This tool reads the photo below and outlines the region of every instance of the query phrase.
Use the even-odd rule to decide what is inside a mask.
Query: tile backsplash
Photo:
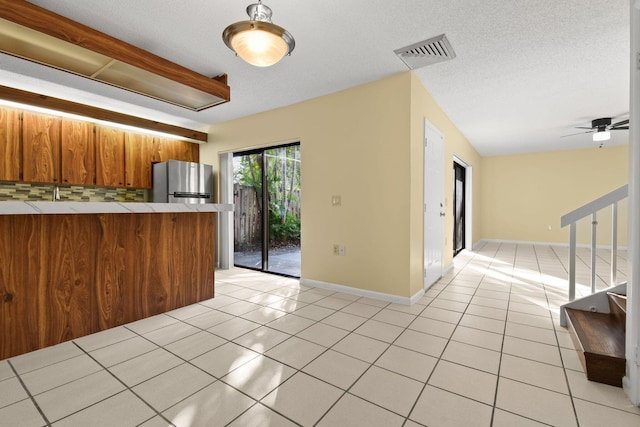
[[[148,200],[148,191],[143,189],[112,188],[98,187],[68,186],[58,186],[59,190],[59,201],[81,201],[104,202],[144,202]],[[55,185],[6,182],[0,182],[0,201],[52,201],[55,189]]]

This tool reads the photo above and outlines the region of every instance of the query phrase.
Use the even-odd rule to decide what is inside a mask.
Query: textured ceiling
[[[305,2],[286,0],[264,0],[273,11],[273,22],[288,29],[297,41],[292,56],[269,68],[254,68],[233,55],[220,39],[226,25],[246,18],[245,7],[253,1],[201,0],[32,0],[31,2],[123,40],[208,76],[228,73],[232,102],[200,112],[193,112],[132,93],[0,54],[0,80],[3,84],[190,128],[205,129],[208,125],[298,102],[376,80],[408,69],[392,51],[445,32],[458,56],[453,60],[414,71],[447,114],[483,156],[597,146],[588,134],[559,138],[578,131],[571,127],[589,125],[591,119],[602,117],[626,118],[629,106],[629,0],[365,0]],[[627,143],[628,131],[618,131],[608,145]]]

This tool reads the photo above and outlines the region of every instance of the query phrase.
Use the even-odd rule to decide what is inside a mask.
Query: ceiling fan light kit
[[[609,131],[598,131],[593,134],[593,141],[596,142],[600,142],[609,140],[611,137],[611,135]]]
[[[224,31],[222,37],[225,44],[241,58],[248,63],[255,66],[264,67],[273,65],[280,61],[285,55],[290,55],[295,47],[295,41],[292,35],[285,29],[271,22],[272,10],[260,2],[248,6],[246,11],[251,20],[237,22],[228,26]]]
[[[579,126],[575,129],[587,129],[586,131],[575,134],[565,135],[561,137],[572,136],[587,133],[593,133],[592,138],[593,142],[601,142],[610,140],[612,130],[629,130],[629,120],[627,119],[612,124],[612,118],[608,117],[591,120],[591,127],[583,127]],[[601,143],[600,147],[602,147]]]

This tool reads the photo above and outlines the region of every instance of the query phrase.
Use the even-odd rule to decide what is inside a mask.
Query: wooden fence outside
[[[234,241],[235,251],[259,250],[261,239],[261,225],[260,221],[261,213],[260,205],[254,188],[250,186],[245,186],[235,183],[234,186]],[[296,200],[290,201],[288,212],[295,216],[300,217],[300,192],[296,191]]]

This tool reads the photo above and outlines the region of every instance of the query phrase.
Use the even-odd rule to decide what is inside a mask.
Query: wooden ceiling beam
[[[0,18],[103,55],[116,60],[217,97],[227,103],[230,99],[230,89],[226,81],[226,74],[210,78],[123,41],[23,0],[0,0]]]
[[[76,115],[93,119],[140,128],[153,131],[160,132],[200,142],[208,142],[208,134],[204,132],[189,129],[124,114],[48,96],[4,86],[0,86],[0,100],[4,100],[13,102]]]

